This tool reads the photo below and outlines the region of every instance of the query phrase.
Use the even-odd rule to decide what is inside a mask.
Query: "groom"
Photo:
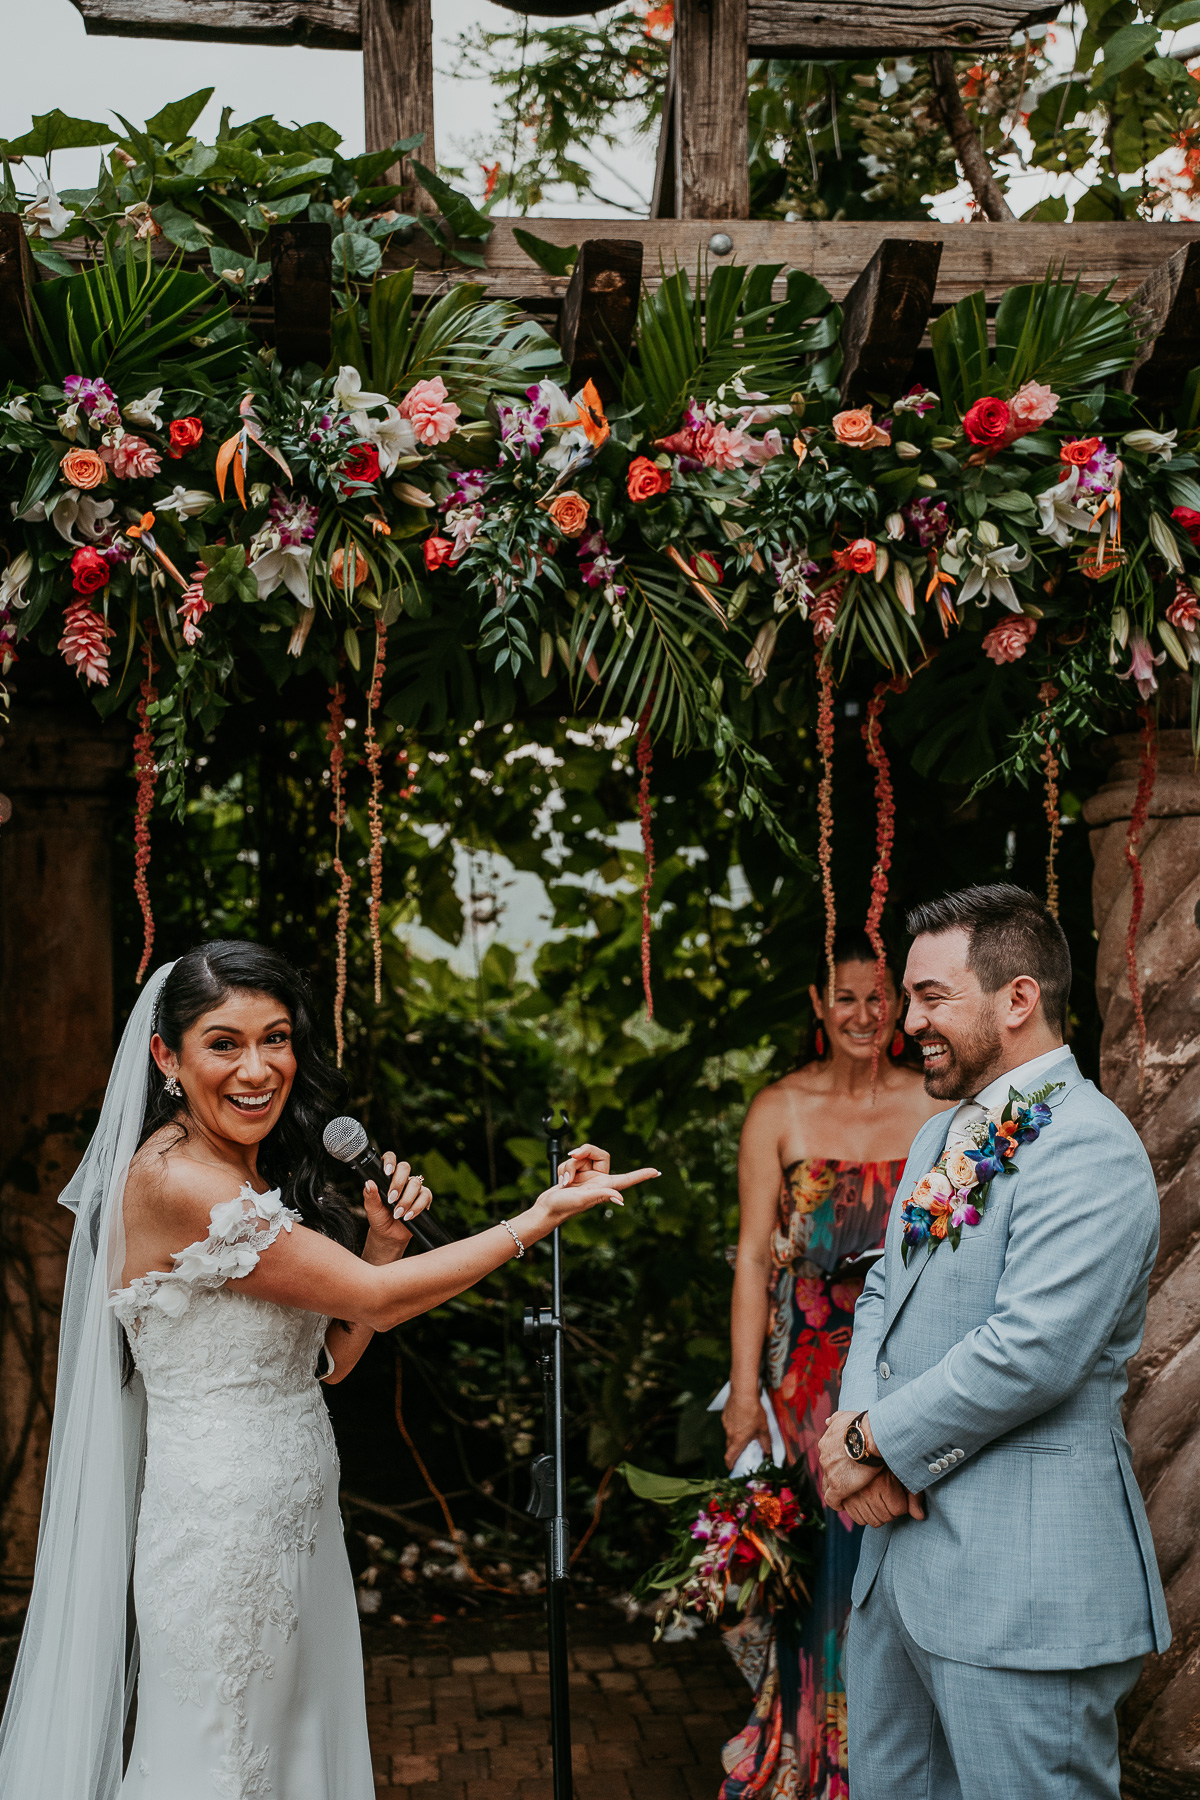
[[[1166,1649],[1170,1633],[1150,1533],[1120,1418],[1127,1362],[1140,1343],[1158,1236],[1158,1198],[1148,1158],[1129,1122],[1082,1076],[1062,1038],[1072,968],[1063,931],[1033,895],[1004,883],[951,894],[910,913],[906,1030],[921,1045],[929,1094],[960,1103],[929,1120],[916,1138],[892,1210],[885,1251],[860,1297],[839,1402],[821,1444],[826,1501],[867,1526],[855,1582],[847,1654],[850,1785],[857,1800],[1118,1800],[1117,1710],[1149,1651]],[[997,1133],[988,1123],[1008,1116],[1021,1107],[1015,1128]],[[988,1154],[1002,1170],[984,1190]]]

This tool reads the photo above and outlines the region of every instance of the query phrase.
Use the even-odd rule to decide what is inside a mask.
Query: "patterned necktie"
[[[983,1121],[987,1116],[987,1109],[975,1101],[964,1101],[957,1110],[951,1123],[946,1142],[946,1153],[958,1148],[971,1141],[972,1128]]]

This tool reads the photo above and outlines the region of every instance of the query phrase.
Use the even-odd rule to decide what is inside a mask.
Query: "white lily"
[[[550,447],[543,450],[539,463],[546,468],[561,472],[569,466],[581,450],[588,449],[587,434],[580,425],[547,432],[543,442]],[[570,420],[578,418],[582,391],[573,400],[555,383],[545,380],[539,383],[538,398],[549,407],[548,426],[564,426]]]
[[[46,515],[65,542],[74,546],[97,540],[114,506],[113,498],[101,499],[69,487],[53,497],[46,509]],[[76,529],[82,535],[76,536]]]
[[[1011,573],[1025,568],[1030,560],[1030,552],[1020,550],[1015,544],[996,548],[970,549],[970,559],[975,565],[965,579],[959,593],[961,604],[980,596],[979,605],[994,598],[1011,611],[1018,613],[1022,610],[1010,578]]]
[[[1063,480],[1035,497],[1040,516],[1040,532],[1051,539],[1062,548],[1067,548],[1075,531],[1090,532],[1096,524],[1093,515],[1075,503],[1081,472],[1078,467],[1070,467]]]
[[[155,500],[153,504],[156,512],[173,512],[181,518],[198,516],[216,503],[216,496],[208,491],[188,489],[178,484],[173,487],[169,496]]]
[[[1169,462],[1175,449],[1178,432],[1176,427],[1166,432],[1160,432],[1147,428],[1139,428],[1124,435],[1122,442],[1129,448],[1144,455],[1158,455]]]
[[[32,422],[33,414],[25,396],[16,396],[0,407],[0,412],[4,412],[15,421],[26,423]]]
[[[82,422],[79,415],[79,407],[78,402],[72,402],[61,413],[56,416],[56,425],[61,435],[68,441],[72,443],[76,441]]]
[[[36,199],[24,208],[24,217],[37,225],[37,234],[46,240],[60,236],[76,215],[74,211],[63,206],[49,177],[41,177],[36,183]]]
[[[413,454],[417,448],[416,433],[411,421],[402,417],[394,405],[386,403],[384,419],[371,419],[364,411],[355,411],[351,416],[355,430],[363,440],[373,443],[379,452],[381,474],[386,477],[394,472],[401,457]],[[368,400],[376,397],[364,396]]]
[[[250,563],[249,569],[258,583],[259,598],[266,598],[282,583],[303,607],[312,607],[312,601],[309,582],[309,568],[312,552],[312,545],[283,545],[266,550]]]
[[[0,614],[10,608],[20,609],[26,605],[23,590],[33,571],[33,561],[29,551],[22,551],[0,574]]]
[[[362,391],[360,372],[351,365],[341,365],[334,387],[332,398],[335,405],[342,412],[352,414],[360,410],[388,404],[386,395]]]
[[[160,386],[152,390],[140,399],[131,402],[122,408],[124,419],[143,428],[161,430],[162,420],[157,411],[164,389]]]

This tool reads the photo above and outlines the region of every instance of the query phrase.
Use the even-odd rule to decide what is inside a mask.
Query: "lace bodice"
[[[244,1702],[251,1675],[271,1676],[273,1659],[264,1641],[271,1626],[288,1638],[295,1627],[295,1557],[312,1551],[330,1472],[336,1499],[336,1456],[328,1414],[314,1375],[329,1320],[239,1292],[238,1283],[299,1216],[283,1206],[278,1191],[258,1196],[246,1185],[239,1196],[213,1208],[208,1237],[174,1255],[172,1271],[147,1274],[113,1296],[111,1303],[125,1329],[147,1394],[147,1457],[136,1549],[136,1601],[143,1644],[154,1643],[157,1667],[178,1701],[199,1701],[215,1676],[225,1718],[225,1749],[213,1776],[215,1792],[240,1800],[269,1793],[269,1746],[254,1742]]]

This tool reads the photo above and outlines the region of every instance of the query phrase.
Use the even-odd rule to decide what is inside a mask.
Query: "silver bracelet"
[[[521,1240],[510,1223],[507,1219],[502,1219],[499,1223],[508,1231],[516,1246],[518,1259],[522,1258],[525,1254],[525,1247]]]

